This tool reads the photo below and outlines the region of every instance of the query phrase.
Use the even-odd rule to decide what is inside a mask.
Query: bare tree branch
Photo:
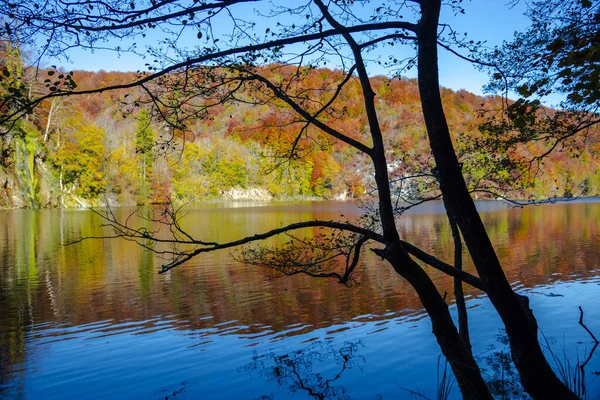
[[[485,292],[486,291],[481,280],[477,277],[466,272],[455,268],[451,265],[446,263],[427,253],[415,246],[405,241],[400,242],[407,252],[428,265],[446,274],[460,279],[464,282],[476,288]]]
[[[27,113],[45,100],[54,97],[74,96],[105,92],[114,90],[134,88],[168,74],[187,67],[209,61],[217,62],[224,57],[261,51],[298,43],[302,43],[321,39],[346,33],[382,30],[395,29],[416,30],[416,25],[401,21],[393,21],[358,25],[349,27],[342,27],[311,34],[295,36],[245,46],[235,47],[221,51],[210,51],[205,54],[175,63],[152,74],[146,75],[131,83],[116,85],[112,85],[86,90],[78,91],[74,90],[64,91],[58,90],[33,100],[24,105],[20,105],[6,114],[0,117],[0,126]]]

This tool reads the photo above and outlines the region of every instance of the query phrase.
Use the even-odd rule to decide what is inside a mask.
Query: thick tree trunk
[[[461,338],[452,319],[447,305],[430,278],[422,268],[411,259],[399,242],[387,246],[385,250],[375,252],[386,259],[393,266],[397,273],[407,280],[416,291],[422,303],[432,322],[432,330],[444,355],[451,367],[464,399],[482,400],[493,399],[485,382],[482,377],[481,372],[469,348]]]
[[[419,23],[418,42],[418,81],[423,111],[431,148],[434,156],[442,193],[449,213],[455,216],[456,220],[483,284],[489,297],[504,323],[511,345],[513,360],[520,374],[523,387],[535,399],[576,399],[575,395],[558,378],[543,355],[538,339],[538,330],[537,323],[527,303],[527,299],[516,294],[512,289],[504,273],[465,183],[453,146],[442,106],[439,88],[437,53],[437,33],[440,5],[440,0],[422,0],[422,17]]]

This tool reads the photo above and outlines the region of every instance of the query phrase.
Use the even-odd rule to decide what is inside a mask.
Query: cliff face
[[[52,171],[52,167],[43,160],[43,150],[31,136],[11,138],[14,152],[8,165],[0,165],[0,208],[48,208],[57,207],[60,203],[60,190],[57,178]]]

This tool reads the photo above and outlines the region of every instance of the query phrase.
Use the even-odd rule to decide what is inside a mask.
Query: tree
[[[22,92],[22,73],[23,65],[21,55],[17,45],[14,39],[8,35],[0,33],[0,114],[10,113],[13,109],[15,100],[19,98]],[[12,121],[15,123],[5,123],[0,126],[0,130],[6,130],[9,126],[12,133],[0,136],[0,165],[7,166],[11,161],[11,156],[14,151],[14,144],[11,136],[23,136],[22,121]]]
[[[488,110],[495,115],[480,127],[484,135],[477,145],[485,146],[496,152],[498,161],[521,171],[522,175],[535,175],[542,167],[542,160],[555,151],[565,151],[572,157],[579,157],[585,141],[592,139],[599,123],[600,89],[599,83],[600,69],[600,4],[594,1],[580,0],[562,1],[534,1],[528,4],[528,14],[532,24],[526,31],[516,33],[514,39],[484,55],[487,65],[494,65],[490,72],[491,78],[488,88],[491,92],[502,93],[504,98],[502,110]],[[515,157],[514,148],[530,148],[529,156]],[[558,98],[557,109],[544,108],[543,104]],[[517,95],[517,101],[508,100],[509,96]]]
[[[71,121],[72,128],[65,133],[62,144],[53,157],[53,161],[60,169],[60,178],[61,190],[66,193],[82,196],[86,198],[92,198],[104,192],[106,186],[103,171],[106,155],[104,131],[96,126],[80,124],[76,121]]]
[[[135,133],[136,153],[138,156],[138,162],[140,169],[140,176],[142,191],[142,196],[146,199],[150,196],[148,182],[149,177],[152,173],[153,154],[153,150],[156,135],[151,126],[151,120],[146,110],[142,109],[137,118],[137,128]]]
[[[412,285],[431,319],[434,333],[465,399],[492,399],[468,345],[451,319],[446,302],[416,258],[486,292],[503,321],[510,341],[513,360],[526,390],[535,399],[576,398],[552,371],[539,346],[537,324],[526,298],[515,293],[508,282],[471,197],[471,191],[457,157],[443,109],[438,77],[437,45],[450,49],[461,42],[439,22],[441,0],[410,0],[378,5],[360,2],[315,0],[291,7],[275,7],[262,11],[268,25],[264,32],[245,19],[247,7],[244,0],[193,3],[175,9],[173,1],[125,4],[120,2],[83,3],[33,2],[26,4],[0,2],[0,11],[15,27],[50,38],[44,50],[51,55],[61,54],[70,43],[94,49],[106,40],[144,33],[145,29],[159,27],[167,36],[164,48],[149,49],[159,62],[129,84],[76,91],[71,83],[55,85],[53,92],[18,108],[6,118],[16,118],[46,98],[80,95],[115,89],[139,88],[135,102],[151,105],[155,114],[177,132],[186,132],[191,122],[199,118],[210,119],[212,109],[230,103],[273,106],[280,115],[274,126],[295,128],[284,152],[276,155],[290,163],[302,158],[309,146],[323,147],[322,136],[342,142],[369,160],[376,187],[377,203],[360,221],[303,221],[226,243],[194,238],[180,228],[178,211],[173,205],[141,216],[169,226],[170,239],[118,220],[109,211],[105,215],[117,233],[171,258],[161,269],[162,273],[203,253],[245,246],[236,256],[247,263],[270,266],[286,276],[299,273],[336,279],[341,283],[350,284],[366,244]],[[388,156],[378,116],[376,93],[369,78],[369,58],[378,58],[374,50],[387,49],[389,53],[375,61],[392,68],[417,66],[419,94],[435,169],[414,174],[426,178],[430,198],[443,198],[449,219],[455,227],[457,247],[461,234],[480,277],[465,272],[438,259],[400,238],[395,221],[406,210],[390,187]],[[316,67],[333,63],[343,72],[320,87],[304,89],[297,85]],[[346,106],[339,95],[349,82],[357,82],[359,90],[349,101],[360,105],[364,118],[356,131],[340,123],[356,110]],[[416,49],[416,55],[403,64],[391,45],[406,44]],[[292,241],[275,248],[258,245],[259,241],[287,233]],[[194,36],[204,44],[190,50],[177,44],[182,35]],[[231,28],[226,44],[214,33],[213,26],[227,23]],[[312,238],[302,238],[297,232],[304,228],[321,228],[323,233]],[[458,12],[460,2],[452,1],[445,4]],[[118,47],[116,51],[138,50]]]

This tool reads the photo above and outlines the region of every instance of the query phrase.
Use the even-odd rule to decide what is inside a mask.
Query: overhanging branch
[[[268,79],[255,73],[252,78],[266,85],[278,97],[284,101],[293,109],[304,118],[315,126],[331,136],[358,149],[366,154],[371,155],[371,149],[364,144],[332,128],[316,118],[316,116],[323,110],[320,110],[317,114],[312,115],[290,98],[287,94],[282,91]]]
[[[174,64],[152,74],[143,77],[136,81],[130,83],[118,85],[111,85],[88,90],[74,91],[59,91],[45,95],[17,108],[13,111],[0,118],[0,124],[3,124],[22,115],[28,111],[33,109],[45,100],[54,97],[75,96],[91,94],[123,89],[131,89],[183,68],[209,61],[216,61],[225,57],[241,54],[255,52],[289,45],[317,40],[333,36],[350,33],[395,29],[402,29],[414,32],[417,26],[408,22],[398,21],[392,22],[387,22],[363,24],[347,27],[341,27],[310,34],[295,36],[266,42],[262,43],[236,47],[222,51],[210,52],[193,58],[189,58],[184,61]]]

